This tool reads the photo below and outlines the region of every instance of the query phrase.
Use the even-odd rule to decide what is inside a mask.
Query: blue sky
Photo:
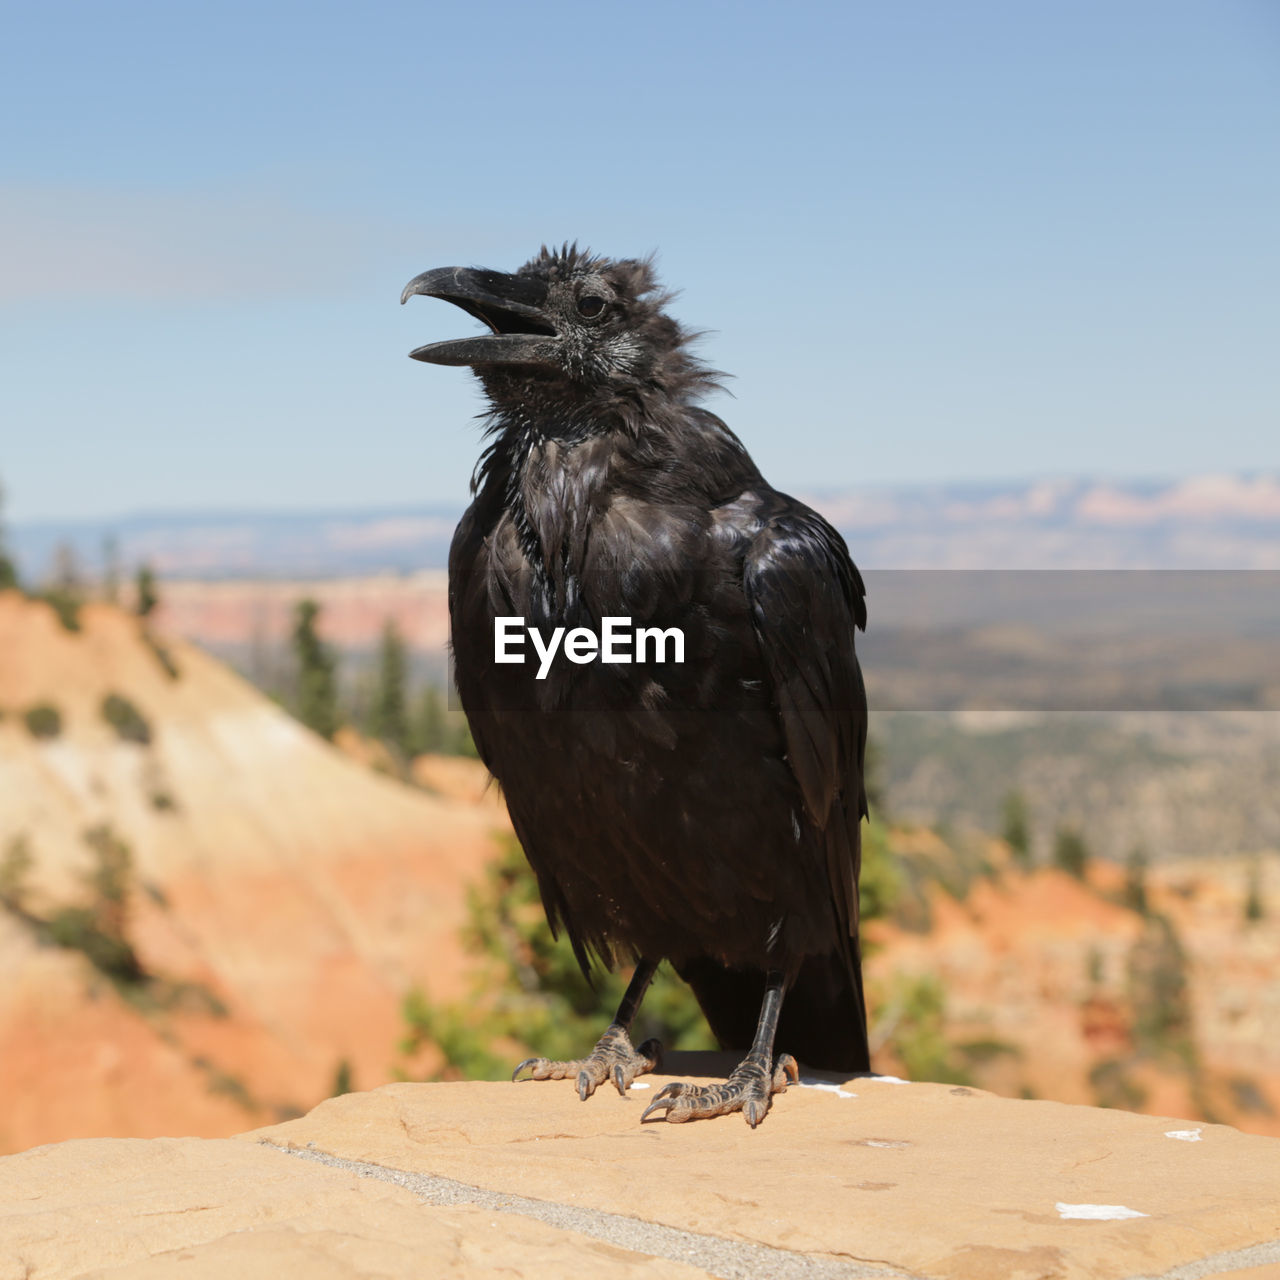
[[[1272,0],[947,0],[866,4],[603,4],[63,3],[0,3],[0,466],[10,519],[108,515],[144,509],[302,508],[461,501],[478,446],[470,375],[408,361],[409,348],[476,328],[453,308],[420,299],[398,307],[400,287],[423,268],[458,263],[514,268],[545,240],[577,239],[615,257],[656,251],[682,320],[709,331],[703,355],[736,378],[713,405],[743,437],[774,484],[797,489],[1053,474],[1164,476],[1280,465],[1280,6]]]

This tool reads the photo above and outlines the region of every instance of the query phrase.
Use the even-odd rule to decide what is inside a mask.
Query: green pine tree
[[[148,619],[159,604],[159,600],[154,572],[149,564],[144,563],[138,567],[136,575],[135,614],[144,620]]]
[[[460,710],[449,706],[445,693],[435,684],[426,684],[421,688],[414,705],[409,732],[409,754],[413,756],[429,753],[477,758],[478,753],[465,716]]]
[[[1002,836],[1012,851],[1015,861],[1025,868],[1030,865],[1031,855],[1030,815],[1026,799],[1021,791],[1014,790],[1007,795],[1004,802]]]
[[[1262,889],[1260,861],[1254,859],[1249,868],[1244,909],[1245,922],[1252,924],[1265,919],[1266,912]]]
[[[324,738],[331,740],[338,727],[337,664],[333,650],[320,639],[316,629],[321,607],[313,599],[303,599],[296,604],[292,644],[296,667],[296,681],[294,709],[299,720]]]
[[[127,915],[129,895],[133,874],[133,861],[130,846],[116,834],[109,824],[100,824],[84,832],[84,839],[95,855],[95,862],[86,879],[94,898],[102,929],[109,936],[123,940],[127,934]]]
[[[452,734],[445,699],[439,688],[429,683],[422,687],[415,704],[411,728],[410,754],[415,756],[427,753],[443,753],[450,747]]]
[[[336,1067],[331,1091],[331,1095],[336,1097],[351,1093],[353,1089],[353,1072],[352,1065],[349,1059],[344,1057],[339,1060]]]
[[[368,728],[371,735],[391,747],[402,756],[408,756],[412,745],[406,685],[407,677],[407,661],[405,647],[394,620],[388,619],[383,630],[380,645],[376,685],[368,718]]]
[[[101,593],[104,600],[112,604],[118,604],[120,591],[120,558],[118,541],[114,534],[109,534],[104,537],[102,548]]]
[[[26,833],[20,832],[9,839],[0,858],[0,906],[19,913],[24,911],[28,876],[34,862]]]
[[[1124,895],[1125,904],[1133,910],[1145,916],[1150,910],[1146,886],[1146,875],[1149,859],[1142,845],[1137,845],[1131,851],[1126,861],[1126,877]]]
[[[451,735],[448,748],[450,754],[471,758],[479,758],[479,753],[470,729],[469,723],[463,713],[457,712],[454,717],[454,728]]]
[[[1089,856],[1089,851],[1082,835],[1076,828],[1069,826],[1060,826],[1056,832],[1052,864],[1078,879],[1084,879]]]
[[[66,630],[77,633],[80,629],[80,609],[85,597],[84,583],[74,545],[64,541],[59,543],[55,550],[53,574],[43,594],[44,600],[53,607],[61,623]]]
[[[1196,1055],[1186,953],[1172,921],[1166,916],[1155,914],[1148,916],[1141,936],[1131,948],[1128,960],[1130,996],[1135,1012],[1133,1032],[1137,1048],[1150,1054],[1172,1053],[1189,1067],[1194,1065]]]
[[[864,790],[871,815],[883,821],[887,821],[886,805],[883,778],[883,756],[877,739],[868,738],[865,749],[863,772]]]
[[[4,496],[3,486],[0,486],[0,591],[11,589],[16,589],[19,585],[19,580],[16,565],[8,552],[6,528],[3,516]]]
[[[887,917],[891,914],[904,888],[903,870],[892,849],[889,832],[883,822],[874,813],[862,828],[862,860],[858,886],[860,907],[859,914],[862,920]]]
[[[145,982],[147,976],[129,938],[129,903],[133,881],[132,851],[108,824],[101,824],[85,832],[84,838],[95,856],[93,868],[84,876],[91,895],[88,905],[63,907],[47,921],[50,939],[61,947],[81,951],[100,971],[117,984],[133,987]]]

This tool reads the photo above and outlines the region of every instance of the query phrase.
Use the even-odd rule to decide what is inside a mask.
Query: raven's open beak
[[[411,351],[411,358],[438,364],[460,366],[499,364],[556,365],[560,341],[555,328],[543,310],[547,299],[547,283],[533,278],[479,269],[448,267],[424,272],[406,285],[401,298],[402,304],[415,294],[440,298],[453,303],[485,323],[492,332],[488,335],[429,344]]]

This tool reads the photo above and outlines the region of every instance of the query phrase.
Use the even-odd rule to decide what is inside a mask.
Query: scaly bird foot
[[[765,1059],[751,1055],[736,1067],[724,1083],[704,1086],[675,1082],[663,1088],[641,1117],[642,1122],[655,1112],[664,1111],[664,1119],[671,1123],[682,1123],[691,1119],[706,1118],[741,1110],[752,1129],[762,1121],[770,1108],[772,1095],[786,1090],[788,1082],[797,1083],[799,1078],[798,1064],[790,1054],[782,1054],[770,1072]]]
[[[654,1071],[661,1063],[662,1045],[657,1039],[646,1040],[637,1050],[632,1045],[626,1029],[616,1023],[610,1026],[587,1058],[573,1061],[555,1061],[544,1058],[529,1058],[519,1064],[511,1075],[514,1082],[526,1068],[531,1071],[530,1080],[562,1079],[576,1075],[579,1096],[585,1102],[606,1079],[611,1079],[620,1094],[625,1097],[632,1082],[639,1075]]]

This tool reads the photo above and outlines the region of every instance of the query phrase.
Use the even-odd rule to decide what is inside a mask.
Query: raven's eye
[[[599,296],[587,294],[577,300],[577,309],[580,315],[586,318],[596,318],[602,313],[606,305],[605,299]]]

